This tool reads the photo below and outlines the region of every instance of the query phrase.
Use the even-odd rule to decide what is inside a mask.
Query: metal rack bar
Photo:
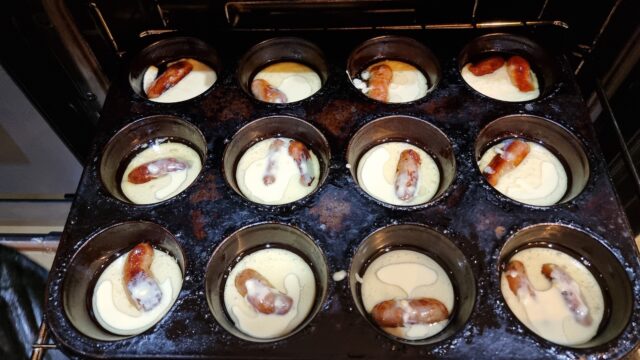
[[[569,29],[569,25],[563,21],[557,20],[527,20],[523,21],[493,21],[473,23],[459,23],[427,24],[398,25],[384,26],[367,26],[345,27],[327,27],[303,28],[302,31],[350,31],[387,30],[440,30],[463,29],[492,29],[522,27],[541,27],[548,26],[559,27],[565,29]],[[263,32],[267,31],[276,32],[281,32],[300,31],[300,28],[234,28],[233,32]]]
[[[549,1],[550,0],[545,0],[539,13],[537,17],[539,21],[540,20],[541,20],[548,5]]]
[[[116,55],[121,58],[125,52],[121,50],[113,35],[107,22],[98,6],[95,2],[90,2],[89,7],[92,11],[98,25],[100,25],[102,31],[104,35],[108,40],[113,48]]]
[[[595,87],[598,98],[602,107],[606,112],[615,131],[616,135],[621,151],[622,158],[632,177],[635,184],[637,193],[640,197],[640,177],[637,169],[633,161],[632,157],[618,123],[613,110],[602,86],[601,80],[596,77],[595,82],[596,86]]]
[[[612,7],[604,21],[600,27],[598,32],[592,41],[590,45],[584,46],[588,49],[587,52],[587,56],[591,53],[596,46],[600,38],[607,28],[616,11],[622,2],[622,0],[617,0]],[[577,75],[581,70],[585,64],[585,58],[578,65],[574,73]]]
[[[38,336],[36,340],[32,345],[32,351],[30,359],[33,360],[41,360],[44,356],[48,350],[54,349],[58,349],[56,344],[49,343],[48,338],[48,329],[45,321],[43,320],[40,325]]]

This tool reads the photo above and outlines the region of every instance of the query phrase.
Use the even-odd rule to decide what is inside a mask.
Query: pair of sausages
[[[127,294],[132,304],[142,311],[150,311],[158,305],[162,298],[162,293],[156,280],[151,271],[150,267],[153,261],[154,251],[149,243],[144,242],[135,246],[130,252],[126,260],[123,273],[123,280]],[[236,288],[241,295],[246,298],[253,308],[260,313],[267,314],[283,315],[289,312],[293,304],[292,298],[276,290],[266,278],[253,269],[245,269],[236,276],[235,281]]]
[[[526,142],[518,139],[514,139],[506,143],[506,144],[502,149],[502,154],[496,154],[489,163],[482,171],[484,176],[491,185],[495,187],[502,176],[509,171],[520,165],[520,164],[530,152],[530,145]]]
[[[447,308],[439,300],[428,298],[418,298],[406,300],[387,300],[376,305],[371,312],[374,321],[383,327],[401,327],[416,324],[426,324],[435,323],[447,319],[449,315]],[[265,277],[255,270],[248,268],[241,271],[235,278],[235,286],[237,290],[257,312],[267,315],[273,314],[278,315],[285,315],[292,309],[293,299],[277,290]]]
[[[588,326],[592,324],[592,319],[590,315],[588,307],[582,298],[579,286],[572,277],[556,264],[546,263],[541,267],[541,273],[559,290],[566,305],[572,314],[576,322],[584,326]],[[536,293],[527,276],[524,265],[521,261],[513,260],[506,265],[505,272],[510,290],[521,300],[527,297],[536,298]]]
[[[397,197],[402,200],[407,201],[411,200],[417,192],[417,185],[419,177],[419,168],[421,164],[421,159],[419,154],[411,148],[403,151],[400,155],[396,170],[394,186]],[[289,142],[288,150],[288,154],[293,158],[297,165],[300,173],[300,183],[305,186],[310,186],[315,178],[313,174],[310,162],[310,153],[307,147],[301,141],[293,140]],[[270,185],[274,183],[276,179],[276,163],[279,150],[286,144],[282,139],[274,139],[269,147],[267,158],[267,164],[263,178],[264,185]]]
[[[532,78],[530,65],[527,60],[520,56],[511,56],[506,62],[507,70],[511,83],[515,86],[522,92],[526,92],[534,90],[535,86]],[[469,71],[476,76],[481,76],[495,72],[505,64],[504,58],[500,56],[492,56],[479,62],[471,64],[469,67]]]
[[[147,91],[148,98],[154,98],[158,97],[181,80],[192,70],[193,66],[188,61],[181,61],[171,65],[157,78],[156,78]],[[367,95],[372,98],[380,101],[387,102],[388,96],[388,90],[393,74],[392,69],[387,65],[381,64],[369,68],[370,78],[368,82],[369,90]],[[251,83],[250,89],[252,94],[259,100],[271,103],[287,103],[288,99],[286,95],[267,81],[263,79],[254,79]]]
[[[288,147],[288,155],[293,158],[298,168],[300,175],[299,181],[304,186],[310,186],[315,178],[311,165],[310,158],[311,160],[310,152],[304,143],[296,140],[290,140]],[[276,179],[276,163],[279,151],[286,143],[281,139],[274,139],[269,147],[267,158],[267,164],[263,178],[263,183],[266,185],[270,185],[274,183]]]

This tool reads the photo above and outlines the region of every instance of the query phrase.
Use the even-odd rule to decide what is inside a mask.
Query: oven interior
[[[302,30],[322,36],[323,32],[363,32],[376,29],[398,34],[408,30],[443,36],[450,32],[478,29],[488,31],[543,31],[546,26],[563,28],[567,55],[590,114],[619,197],[635,235],[640,234],[640,181],[637,170],[640,166],[640,122],[636,121],[640,95],[640,24],[634,14],[640,13],[640,4],[633,0],[606,0],[588,4],[579,1],[537,0],[524,2],[475,0],[437,1],[402,0],[394,1],[383,0],[217,1],[116,0],[76,1],[54,0],[11,0],[1,16],[5,50],[1,53],[2,66],[75,157],[83,164],[88,155],[109,86],[121,69],[141,47],[157,39],[176,33],[187,34],[224,43],[225,34],[230,32],[269,37],[293,34]],[[3,236],[3,242],[24,241],[19,235]]]

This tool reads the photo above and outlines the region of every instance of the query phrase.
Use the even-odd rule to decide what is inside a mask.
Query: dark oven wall
[[[379,0],[349,1],[197,1],[108,0],[82,1],[48,0],[10,0],[2,22],[6,48],[20,51],[2,51],[2,64],[78,158],[83,161],[86,157],[109,83],[121,64],[143,44],[164,33],[176,30],[207,39],[222,38],[227,31],[267,30],[269,35],[286,33],[296,29],[315,31],[340,28],[350,32],[374,27],[398,31],[404,28],[424,28],[427,32],[436,27],[446,26],[461,29],[501,24],[535,26],[537,22],[557,21],[560,26],[568,25],[567,52],[584,97],[589,104],[611,172],[636,233],[640,230],[638,190],[621,159],[619,147],[609,117],[595,97],[595,78],[602,78],[604,91],[610,99],[636,163],[640,162],[640,123],[632,120],[638,106],[632,99],[638,99],[638,59],[640,51],[640,30],[636,16],[640,11],[637,0],[604,0],[586,4],[581,1],[547,0],[512,1],[463,0],[429,1],[409,0],[389,1]]]

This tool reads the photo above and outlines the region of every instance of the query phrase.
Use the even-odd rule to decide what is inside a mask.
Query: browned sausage
[[[255,270],[248,268],[240,272],[235,279],[235,286],[240,295],[246,298],[250,305],[257,311],[264,314],[270,314],[283,315],[289,312],[293,303],[293,299],[275,289],[267,279]]]
[[[395,189],[396,195],[400,200],[407,201],[413,198],[417,192],[417,184],[419,177],[419,170],[421,163],[420,155],[415,151],[411,149],[406,149],[400,155],[395,176]]]
[[[592,322],[588,307],[581,297],[579,285],[573,280],[573,278],[560,267],[554,264],[543,264],[541,271],[544,276],[551,281],[553,285],[559,289],[564,300],[567,306],[572,313],[576,321],[583,326],[589,326]]]
[[[281,91],[274,87],[265,80],[263,79],[254,79],[251,84],[251,91],[254,96],[259,100],[271,103],[287,103],[287,98],[285,94]]]
[[[492,186],[496,186],[501,176],[506,172],[518,166],[530,152],[530,147],[527,142],[515,139],[503,147],[503,154],[496,154],[487,166],[483,170],[483,174],[488,181]]]
[[[520,91],[525,92],[531,91],[535,89],[532,78],[530,66],[527,60],[519,56],[512,56],[507,62],[507,71],[509,75],[511,81],[513,85],[517,87]]]
[[[535,291],[529,280],[523,263],[517,260],[514,260],[509,262],[505,270],[505,274],[511,290],[514,294],[520,298],[524,294],[519,290],[524,290],[527,295],[535,298]]]
[[[448,318],[449,314],[445,305],[441,302],[435,299],[429,298],[415,298],[417,299],[397,300],[389,300],[381,302],[375,305],[371,312],[372,317],[377,324],[382,327],[403,327],[408,325],[421,324],[429,324],[439,322]]]
[[[504,65],[505,61],[503,57],[499,56],[492,56],[477,63],[472,64],[468,67],[470,72],[476,76],[480,76],[492,73]]]
[[[172,158],[163,158],[157,160],[145,163],[132,170],[128,175],[128,182],[135,184],[142,184],[157,178],[167,175],[168,173],[187,169],[190,166],[185,162]]]
[[[311,164],[310,159],[310,153],[308,149],[305,144],[301,142],[296,140],[292,140],[289,144],[288,151],[289,155],[293,158],[296,163],[300,173],[300,183],[304,186],[310,186],[315,178]]]
[[[162,292],[156,280],[151,272],[150,267],[153,261],[154,251],[149,243],[144,242],[135,246],[129,253],[124,266],[123,275],[123,280],[127,294],[131,302],[140,310],[145,311],[149,311],[156,307],[160,302],[162,298]]]
[[[275,166],[277,158],[277,155],[280,149],[284,145],[284,141],[280,139],[274,139],[271,143],[269,147],[267,158],[267,166],[263,178],[263,183],[266,185],[270,185],[274,183],[276,179],[276,170]]]
[[[381,64],[373,66],[369,69],[370,77],[368,81],[369,91],[367,92],[367,96],[378,101],[387,102],[388,96],[388,89],[392,79],[393,75],[393,71],[388,65],[384,64]]]
[[[179,82],[188,74],[192,71],[193,65],[189,62],[185,60],[174,63],[167,67],[165,71],[151,83],[147,91],[147,97],[151,99],[156,98],[175,85]]]

